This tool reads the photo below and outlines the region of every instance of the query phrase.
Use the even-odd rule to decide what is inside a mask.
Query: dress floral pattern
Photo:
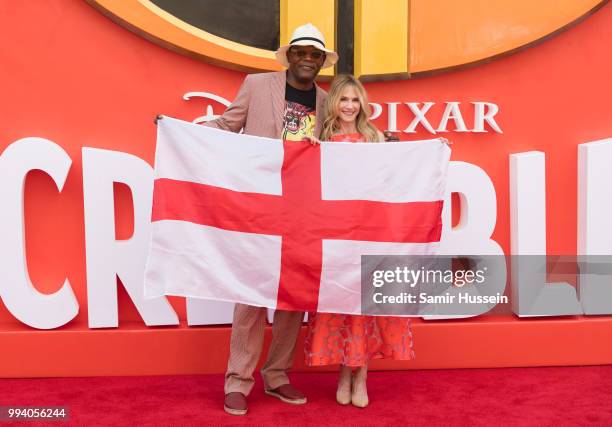
[[[368,361],[375,359],[390,358],[398,360],[414,359],[413,342],[410,319],[402,317],[382,316],[369,316],[323,313],[310,313],[307,337],[305,341],[305,361],[309,366],[340,364],[347,366],[362,366],[367,365]],[[331,141],[352,142],[366,142],[362,134],[341,134],[332,136]]]
[[[323,313],[310,313],[309,318],[309,325],[308,332],[305,342],[305,361],[310,366],[341,364],[347,366],[365,366],[370,360],[377,359],[390,358],[398,360],[409,360],[414,358],[413,343],[410,319],[401,317],[366,316]]]

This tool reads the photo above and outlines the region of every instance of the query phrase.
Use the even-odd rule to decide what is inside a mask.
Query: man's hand
[[[157,125],[159,120],[161,120],[163,117],[163,115],[158,114],[154,119],[154,124]]]

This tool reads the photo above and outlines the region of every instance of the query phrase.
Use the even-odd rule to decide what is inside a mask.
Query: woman
[[[340,364],[340,374],[336,396],[338,403],[345,405],[351,403],[358,407],[365,407],[369,404],[366,383],[368,362],[373,359],[388,358],[408,360],[414,357],[412,349],[412,337],[409,318],[364,316],[322,313],[311,313],[309,317],[309,329],[305,344],[306,363],[311,366]],[[327,141],[358,142],[384,142],[384,135],[369,122],[370,111],[365,90],[359,81],[351,75],[338,75],[332,83],[325,106],[325,119],[320,139]],[[307,138],[313,145],[320,142],[314,138]]]

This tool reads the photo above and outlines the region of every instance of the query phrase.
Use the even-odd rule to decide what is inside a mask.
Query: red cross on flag
[[[436,255],[441,233],[441,216],[450,149],[438,139],[425,141],[386,143],[323,143],[318,146],[231,133],[165,117],[158,124],[152,216],[152,238],[145,276],[145,293],[147,297],[174,295],[240,303],[276,309],[361,314],[361,255]]]

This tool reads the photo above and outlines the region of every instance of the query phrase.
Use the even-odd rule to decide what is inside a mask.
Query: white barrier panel
[[[578,145],[578,253],[584,261],[595,263],[609,260],[612,253],[612,138]],[[596,271],[597,267],[593,266],[584,266],[578,279],[578,286],[582,307],[585,314],[612,314],[612,275]]]
[[[24,202],[24,186],[27,173],[38,168],[48,174],[54,181],[59,191],[63,188],[72,160],[59,145],[43,138],[29,137],[17,141],[8,146],[0,157],[0,198],[2,205],[0,212],[0,280],[0,294],[7,309],[19,320],[29,326],[40,329],[52,329],[66,324],[78,314],[79,305],[67,278],[60,290],[52,294],[42,294],[34,288],[28,274],[25,249]]]
[[[506,286],[507,273],[503,250],[499,244],[491,238],[497,219],[496,193],[492,182],[484,170],[477,166],[466,162],[452,161],[449,165],[446,194],[442,215],[443,227],[439,255],[460,255],[469,258],[485,255],[498,255],[489,267],[488,275],[493,279],[486,281],[491,295],[498,293],[503,294]],[[435,320],[476,316],[487,312],[495,306],[488,304],[474,305],[469,306],[470,313],[460,316],[439,315],[423,316],[428,320]],[[451,199],[452,193],[458,193],[460,204],[460,219],[456,226],[452,228],[452,208]],[[453,295],[459,293],[460,288],[453,287],[448,294]]]
[[[510,201],[512,272],[511,279],[511,299],[513,311],[521,317],[538,316],[574,315],[582,313],[574,287],[566,283],[546,283],[546,223],[545,156],[543,152],[528,152],[510,155]]]
[[[166,298],[143,299],[143,274],[150,233],[150,212],[152,192],[152,168],[143,160],[130,154],[84,147],[82,151],[89,325],[93,327],[118,327],[117,280],[118,275],[146,325],[177,325],[179,319]],[[72,161],[60,146],[46,139],[32,137],[19,140],[7,147],[0,157],[0,199],[4,204],[0,212],[0,278],[0,295],[7,309],[20,321],[34,328],[49,329],[65,325],[78,314],[79,305],[67,279],[57,292],[49,295],[38,292],[29,279],[25,254],[23,204],[25,177],[30,170],[39,169],[47,172],[61,192]],[[503,255],[501,247],[491,238],[497,218],[495,189],[488,175],[478,166],[464,162],[450,162],[447,191],[443,213],[441,254],[474,257],[485,255]],[[612,314],[612,274],[602,274],[590,261],[580,266],[579,287],[580,303],[569,284],[549,286],[544,271],[513,264],[512,298],[515,312],[521,316],[579,314]],[[578,145],[578,255],[585,256],[612,255],[612,167],[612,139]],[[515,255],[542,255],[546,254],[545,163],[544,153],[531,152],[510,155],[511,252]],[[123,183],[131,189],[134,203],[134,233],[130,239],[115,241],[115,228],[113,182]],[[226,324],[231,322],[233,304],[191,300],[187,304],[188,325]],[[498,292],[504,293],[507,274],[505,263],[490,275],[500,279],[490,284]],[[458,225],[451,227],[451,193],[459,193],[461,213]],[[483,305],[480,309],[465,316],[426,316],[427,319],[467,317],[484,313],[493,307]]]
[[[151,230],[151,211],[153,184],[153,170],[144,160],[132,155],[113,151],[90,148],[82,148],[83,166],[83,180],[87,279],[89,326],[93,328],[118,326],[117,275],[147,326],[168,325],[175,325],[179,323],[178,317],[166,298],[144,299],[144,271]],[[126,240],[115,240],[114,198],[113,182],[123,183],[130,188],[134,205],[134,231],[132,237]]]

